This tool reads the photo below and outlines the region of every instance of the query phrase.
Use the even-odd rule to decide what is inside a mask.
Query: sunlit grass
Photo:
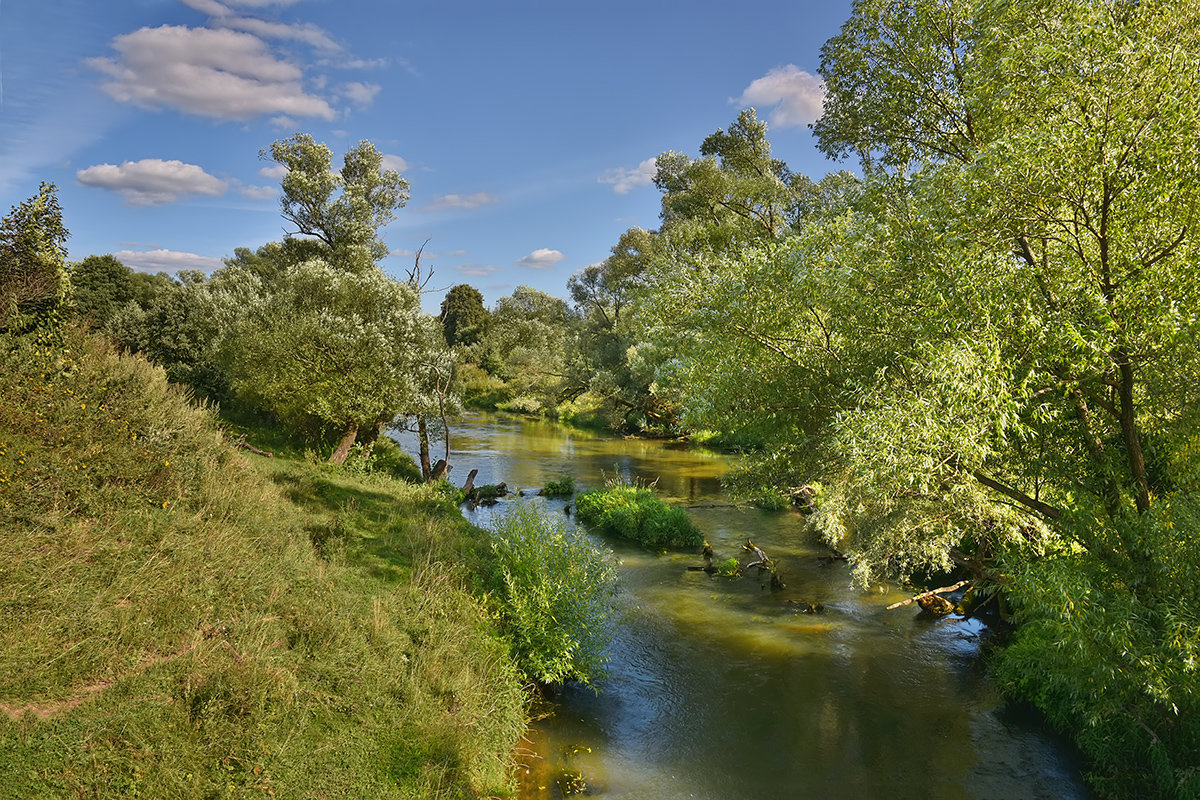
[[[100,340],[70,332],[55,346],[0,338],[0,695],[0,797],[234,797],[472,797],[508,786],[510,753],[524,727],[522,682],[470,582],[488,552],[483,538],[435,493],[384,476],[332,470],[298,461],[241,456],[223,439],[210,412],[196,409],[166,383],[161,371],[140,360],[116,357]]]

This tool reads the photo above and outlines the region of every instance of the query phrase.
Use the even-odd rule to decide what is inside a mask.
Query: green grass
[[[119,797],[252,797],[465,798],[504,792],[510,784],[510,755],[524,727],[522,680],[476,584],[493,566],[487,539],[434,490],[397,481],[385,473],[335,469],[294,460],[246,455],[227,444],[210,411],[194,408],[148,363],[112,354],[102,340],[68,330],[54,347],[0,336],[0,762],[0,798]]]
[[[699,530],[683,509],[665,504],[653,490],[621,484],[611,484],[605,488],[586,491],[576,496],[577,517],[586,524],[603,532],[640,543],[648,547],[686,549],[700,547],[704,542]]]
[[[559,480],[551,480],[547,482],[540,492],[541,495],[549,497],[569,497],[573,495],[576,488],[574,478],[569,475]]]

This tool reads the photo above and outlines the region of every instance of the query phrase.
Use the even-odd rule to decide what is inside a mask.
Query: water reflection
[[[577,687],[563,690],[557,714],[530,732],[539,757],[521,796],[527,800],[556,797],[554,772],[566,768],[580,772],[595,795],[643,800],[690,798],[927,798],[935,800],[982,798],[1088,798],[1069,749],[1032,719],[1007,709],[987,680],[977,655],[986,631],[970,620],[925,620],[911,610],[883,611],[898,596],[852,590],[844,565],[819,560],[828,551],[808,534],[799,514],[773,514],[723,505],[719,481],[729,462],[721,455],[651,442],[600,437],[541,422],[472,413],[454,432],[452,460],[459,483],[470,469],[480,469],[476,482],[536,490],[548,480],[571,474],[580,488],[600,486],[607,475],[655,482],[666,496],[694,507],[691,513],[722,560],[736,554],[749,536],[780,564],[787,589],[774,593],[753,575],[731,580],[685,569],[700,560],[692,554],[660,556],[608,540],[621,561],[621,622],[609,651],[611,669],[598,694]],[[480,526],[505,509],[503,503],[468,514]],[[823,614],[800,613],[801,606],[821,603]],[[563,501],[547,501],[552,513],[561,513]]]

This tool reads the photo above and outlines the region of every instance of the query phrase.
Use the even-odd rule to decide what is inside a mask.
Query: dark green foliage
[[[24,331],[52,320],[70,292],[70,284],[65,264],[67,231],[64,226],[54,184],[42,183],[36,196],[12,208],[11,213],[0,221],[0,331]]]
[[[72,293],[72,304],[76,313],[97,328],[103,328],[116,311],[130,301],[135,299],[135,292],[130,269],[111,255],[90,255],[81,261],[70,265],[70,278]]]
[[[582,492],[575,500],[579,519],[600,531],[634,541],[650,547],[685,549],[699,547],[703,542],[702,534],[683,509],[665,504],[653,490],[621,484]]]
[[[552,480],[547,482],[540,492],[543,496],[554,497],[568,497],[574,494],[575,490],[575,482],[573,477],[568,476],[558,480]]]
[[[468,284],[460,284],[450,288],[441,305],[441,317],[446,343],[452,346],[460,344],[469,345],[478,342],[486,329],[489,315],[483,304],[483,297],[478,290]]]

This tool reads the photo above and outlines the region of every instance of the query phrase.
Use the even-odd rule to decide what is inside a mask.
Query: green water
[[[1089,798],[1070,748],[1047,731],[1036,716],[1005,704],[990,683],[979,655],[989,631],[974,620],[922,618],[913,606],[885,611],[903,593],[852,589],[844,564],[820,559],[829,552],[805,531],[801,515],[733,508],[721,494],[719,479],[730,463],[719,455],[658,442],[592,436],[549,423],[472,413],[452,433],[452,478],[461,485],[471,468],[480,469],[476,482],[535,490],[549,480],[571,474],[581,490],[601,485],[607,475],[655,482],[666,498],[688,507],[721,561],[736,554],[749,537],[780,565],[787,588],[774,593],[753,575],[730,580],[686,569],[701,562],[696,554],[658,556],[606,539],[621,561],[620,620],[609,653],[609,673],[598,692],[568,687],[556,698],[554,715],[534,724],[526,753],[522,800],[562,797],[563,772],[581,775],[591,796],[637,799],[920,798],[924,800]],[[466,512],[482,527],[506,508],[504,503]],[[537,500],[568,521],[563,502]],[[800,605],[822,603],[823,613],[802,614]]]

